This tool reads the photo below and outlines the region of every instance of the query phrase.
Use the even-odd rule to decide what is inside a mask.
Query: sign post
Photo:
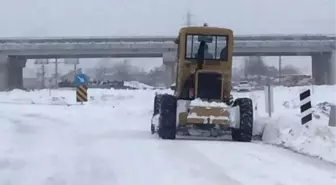
[[[313,110],[311,104],[311,93],[310,89],[302,89],[300,95],[299,94],[300,100],[300,104],[301,120],[301,124],[303,125],[312,121],[312,116]]]
[[[83,103],[88,101],[88,97],[87,90],[88,89],[87,84],[87,78],[85,74],[78,74],[75,76],[76,90],[76,100],[77,102],[81,102],[82,105]]]
[[[270,83],[270,81],[268,78],[268,82],[267,86],[264,87],[265,97],[265,105],[266,111],[269,115],[270,118],[271,116],[274,111],[274,104],[273,100],[274,102],[273,95],[273,88]]]
[[[331,105],[330,109],[329,122],[329,126],[334,127],[336,127],[336,105]]]

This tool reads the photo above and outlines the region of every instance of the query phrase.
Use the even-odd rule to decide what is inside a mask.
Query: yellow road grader
[[[206,25],[198,27],[184,27],[180,29],[178,37],[175,42],[177,44],[176,71],[176,79],[174,89],[174,94],[156,94],[154,100],[154,111],[151,123],[151,130],[152,134],[157,133],[160,138],[165,139],[175,139],[177,135],[192,135],[196,133],[212,137],[217,137],[230,134],[234,141],[250,142],[252,138],[253,122],[253,107],[251,98],[238,98],[234,100],[231,94],[232,61],[233,55],[233,31],[225,28],[211,27]]]

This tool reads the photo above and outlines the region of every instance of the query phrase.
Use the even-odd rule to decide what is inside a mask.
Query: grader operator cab
[[[157,133],[161,139],[175,139],[177,135],[193,135],[193,133],[204,136],[217,137],[225,135],[228,133],[231,134],[233,140],[248,142],[252,140],[253,114],[253,107],[251,98],[238,98],[233,101],[231,93],[232,54],[233,52],[233,31],[229,29],[204,26],[202,27],[185,27],[180,29],[179,35],[175,42],[177,45],[178,50],[176,59],[177,63],[176,79],[174,87],[174,95],[168,94],[156,94],[154,101],[154,111],[151,126],[152,134]]]

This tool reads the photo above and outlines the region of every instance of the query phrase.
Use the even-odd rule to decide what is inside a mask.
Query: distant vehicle
[[[251,91],[252,88],[248,81],[240,81],[236,89],[238,90],[236,91]]]

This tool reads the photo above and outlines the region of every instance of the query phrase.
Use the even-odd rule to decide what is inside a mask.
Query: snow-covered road
[[[52,92],[52,96],[64,98],[53,99],[49,97],[47,91],[33,97],[29,95],[22,95],[19,100],[6,95],[7,99],[0,103],[0,185],[130,185],[243,185],[331,185],[336,181],[335,165],[270,145],[266,145],[260,142],[242,143],[227,141],[175,140],[161,140],[151,135],[149,130],[154,91],[125,91],[121,93],[111,92],[91,92],[92,99],[89,104],[72,106],[52,105],[45,104],[64,104],[64,100],[70,103],[74,101],[74,92]]]

